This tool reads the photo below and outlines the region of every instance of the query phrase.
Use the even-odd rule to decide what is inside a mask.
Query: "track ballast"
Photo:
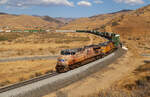
[[[55,72],[52,73],[43,75],[29,80],[14,84],[0,88],[0,93],[6,92],[10,90],[16,89],[30,84],[43,80],[48,78],[53,77],[57,75],[59,75],[59,73]],[[91,32],[87,31],[86,30],[85,33],[88,33],[93,34],[106,38],[108,41],[109,39],[109,37],[104,35],[103,37],[103,35],[99,35],[99,33],[95,32],[92,33],[92,30]],[[83,33],[85,32],[84,31],[78,31],[82,33],[83,32]],[[77,32],[75,31],[73,30],[73,32]]]
[[[52,72],[54,73],[47,74],[37,77],[34,78],[26,81],[21,82],[14,84],[4,87],[0,88],[0,93],[4,92],[17,88],[22,87],[26,85],[34,83],[48,78],[58,75],[58,73],[56,72]]]

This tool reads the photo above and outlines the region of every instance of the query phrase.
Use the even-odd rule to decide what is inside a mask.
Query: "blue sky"
[[[99,14],[109,13],[114,12],[125,9],[136,9],[141,7],[150,4],[150,0],[0,0],[0,12],[4,12],[12,14],[23,14],[34,15],[38,15],[42,16],[47,15],[54,17],[87,17]]]

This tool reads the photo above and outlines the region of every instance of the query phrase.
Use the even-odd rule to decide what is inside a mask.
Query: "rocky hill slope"
[[[4,29],[41,29],[39,28],[46,29],[53,29],[57,27],[61,24],[63,23],[59,21],[50,17],[45,17],[47,16],[43,17],[32,16],[26,15],[15,15],[3,13],[1,14],[0,15],[0,27]]]
[[[114,18],[112,19],[101,27],[100,30],[108,31],[110,30],[115,32],[130,33],[135,33],[150,32],[150,5],[142,8],[140,8],[138,9],[130,12],[130,13],[123,14],[120,16],[116,18]]]
[[[127,33],[136,32],[149,32],[150,30],[150,5],[143,7],[136,10],[125,10],[113,13],[108,14],[104,14],[90,17],[86,18],[82,18],[75,20],[71,22],[67,25],[61,28],[62,29],[87,29],[91,30],[94,29],[102,31],[119,32]]]
[[[101,28],[104,24],[106,24],[110,21],[115,18],[123,15],[127,13],[128,13],[132,12],[129,10],[125,10],[127,11],[121,11],[113,13],[105,14],[98,15],[90,17],[84,18],[80,18],[70,22],[68,25],[66,25],[60,29],[89,29],[89,30],[93,29],[97,29]]]
[[[55,19],[67,24],[68,23],[76,19],[74,18],[66,18],[60,17],[56,17]]]
[[[77,19],[62,27],[59,29],[72,29],[93,30],[97,30],[102,32],[104,31],[108,32],[112,32],[119,33],[121,36],[121,40],[126,47],[128,47],[135,56],[140,55],[144,53],[150,53],[150,5],[143,7],[136,10],[131,10],[121,11],[113,13],[98,15],[86,18],[83,18]]]

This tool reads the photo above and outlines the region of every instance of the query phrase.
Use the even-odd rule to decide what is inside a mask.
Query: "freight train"
[[[105,38],[109,41],[102,43],[100,43],[95,45],[91,45],[85,46],[81,48],[71,49],[66,49],[61,51],[61,56],[58,57],[56,67],[56,71],[59,73],[67,72],[68,71],[79,67],[96,60],[108,55],[109,54],[116,50],[117,49],[121,46],[120,37],[120,35],[118,34],[106,32],[100,32],[92,30],[93,31],[85,30],[77,30],[73,32],[89,33],[94,34]]]

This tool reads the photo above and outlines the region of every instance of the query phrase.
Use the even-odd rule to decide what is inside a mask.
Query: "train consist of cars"
[[[113,33],[106,32],[90,31],[86,30],[88,31],[82,30],[77,30],[73,32],[89,33],[94,34],[105,38],[109,41],[102,43],[100,43],[96,45],[91,45],[85,46],[81,48],[71,49],[62,50],[61,52],[61,56],[58,57],[56,67],[56,71],[59,73],[67,72],[68,71],[84,65],[91,62],[101,58],[105,56],[106,56],[111,53],[117,49],[121,46],[120,37],[120,35]]]

